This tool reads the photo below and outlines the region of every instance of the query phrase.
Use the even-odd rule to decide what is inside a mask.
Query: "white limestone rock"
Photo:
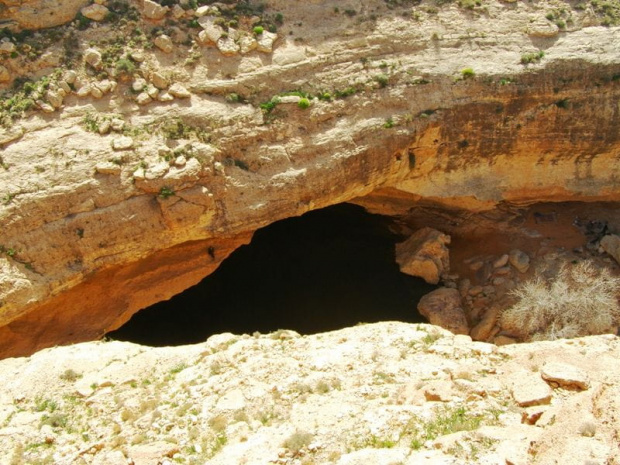
[[[94,21],[98,22],[104,20],[109,13],[109,9],[102,5],[96,3],[85,7],[80,10],[82,15],[87,18]]]

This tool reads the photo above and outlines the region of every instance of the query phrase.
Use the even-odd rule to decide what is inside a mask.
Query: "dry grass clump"
[[[620,277],[614,276],[606,269],[602,269],[587,261],[572,265],[564,265],[553,279],[545,279],[540,276],[522,285],[513,291],[513,295],[518,299],[517,303],[503,312],[500,320],[502,327],[521,336],[525,340],[553,340],[561,338],[571,338],[610,332],[620,321],[620,305],[618,301],[620,290]]]

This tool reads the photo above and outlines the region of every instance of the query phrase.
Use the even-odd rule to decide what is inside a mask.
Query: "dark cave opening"
[[[392,219],[369,213],[361,207],[350,204],[340,204],[274,223],[255,232],[251,243],[236,250],[210,275],[194,286],[166,301],[160,302],[135,314],[124,326],[106,335],[112,339],[128,341],[154,346],[175,345],[202,342],[213,334],[228,332],[239,334],[256,332],[267,333],[281,329],[291,329],[303,334],[313,334],[365,323],[394,320],[409,322],[426,322],[416,309],[418,299],[436,287],[418,279],[401,273],[394,259],[394,244],[404,239],[391,231]]]

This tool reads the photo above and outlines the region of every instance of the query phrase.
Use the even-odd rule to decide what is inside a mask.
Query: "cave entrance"
[[[291,329],[303,334],[312,334],[352,326],[358,323],[395,320],[409,322],[427,321],[416,311],[418,300],[435,287],[417,278],[400,273],[394,257],[394,244],[404,239],[393,232],[393,219],[368,213],[364,208],[350,204],[341,204],[304,214],[300,217],[282,220],[256,231],[250,244],[240,247],[225,260],[216,271],[194,286],[166,301],[158,303],[137,313],[123,326],[107,335],[113,339],[155,346],[200,343],[211,335],[224,332],[241,333],[267,333],[281,329]]]

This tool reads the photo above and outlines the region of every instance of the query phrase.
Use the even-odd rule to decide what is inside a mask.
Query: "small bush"
[[[473,69],[471,68],[465,68],[461,70],[461,74],[463,79],[467,79],[471,78],[475,76],[475,73]]]
[[[164,199],[166,199],[170,197],[175,195],[175,193],[171,188],[167,187],[162,187],[159,193],[159,196]]]
[[[287,438],[282,446],[288,449],[295,454],[296,454],[304,447],[308,446],[311,442],[314,436],[310,433],[297,431]]]
[[[545,55],[544,51],[538,51],[540,52],[527,53],[522,55],[520,60],[521,64],[528,64],[536,62],[539,62]]]
[[[539,276],[515,289],[512,294],[519,300],[516,304],[502,312],[500,319],[501,327],[520,336],[525,340],[553,340],[561,338],[571,338],[608,332],[620,321],[620,305],[616,297],[620,291],[620,277],[614,276],[606,269],[600,269],[587,260],[577,264],[563,266],[554,278],[548,279]]]
[[[300,99],[298,103],[298,107],[302,109],[306,109],[310,107],[310,102],[308,98],[303,97],[303,98]]]
[[[69,381],[71,382],[81,378],[82,375],[78,373],[71,369],[67,369],[65,372],[60,375],[60,379],[65,381]],[[82,231],[82,237],[83,235],[83,229]]]
[[[253,32],[255,35],[259,35],[263,34],[264,30],[265,29],[261,26],[256,26],[253,28]]]

